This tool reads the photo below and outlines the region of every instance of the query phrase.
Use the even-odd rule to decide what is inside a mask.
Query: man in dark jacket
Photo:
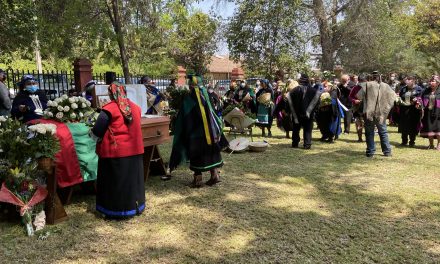
[[[315,110],[319,103],[320,95],[319,91],[314,88],[310,85],[309,78],[306,74],[301,74],[299,81],[299,86],[295,88],[288,94],[287,98],[289,103],[290,109],[290,113],[293,121],[292,142],[292,148],[298,148],[299,146],[300,138],[299,133],[301,128],[303,128],[304,149],[310,149],[311,145],[314,114]]]
[[[19,119],[23,122],[27,122],[35,119],[39,119],[43,117],[43,112],[47,107],[47,98],[45,92],[42,90],[40,90],[38,84],[35,79],[32,75],[24,75],[19,85],[20,90],[16,97],[14,98],[12,106],[11,114],[13,118]]]

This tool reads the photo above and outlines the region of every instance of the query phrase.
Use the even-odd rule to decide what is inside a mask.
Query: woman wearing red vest
[[[96,123],[92,131],[94,137],[98,138],[97,151],[99,158],[98,166],[96,210],[101,213],[110,218],[120,218],[133,216],[142,213],[145,208],[145,193],[143,173],[143,157],[144,149],[140,122],[141,116],[141,109],[127,98],[125,87],[118,83],[112,83],[108,89],[111,102],[103,106]]]

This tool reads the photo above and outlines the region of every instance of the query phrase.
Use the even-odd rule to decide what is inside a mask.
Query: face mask
[[[393,81],[395,80],[395,77],[391,77],[390,80]]]
[[[34,93],[40,88],[36,85],[27,85],[25,88],[25,90],[31,93]]]
[[[242,82],[240,85],[241,88],[244,88],[245,86],[244,82],[243,84]]]
[[[211,88],[209,89],[208,90],[209,93],[213,93],[215,91]]]
[[[260,82],[258,80],[256,83],[256,86],[260,86]]]

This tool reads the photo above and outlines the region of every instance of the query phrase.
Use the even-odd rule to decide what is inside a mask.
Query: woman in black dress
[[[430,82],[430,86],[423,92],[422,97],[423,118],[422,119],[422,129],[420,133],[421,136],[429,139],[429,149],[435,149],[440,150],[440,90],[439,88],[440,80],[439,76],[433,76]],[[437,139],[437,146],[434,145],[434,139]]]

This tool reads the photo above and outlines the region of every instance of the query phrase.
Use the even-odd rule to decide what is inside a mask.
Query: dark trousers
[[[292,147],[298,147],[300,141],[300,137],[299,134],[302,127],[303,129],[304,148],[310,148],[312,141],[313,120],[314,119],[303,118],[299,118],[299,124],[293,124],[292,139]]]
[[[408,137],[409,139],[409,143],[410,145],[414,145],[415,143],[416,138],[416,134],[414,133],[402,133],[402,144],[404,145],[408,144]]]
[[[344,132],[346,133],[350,133],[350,127],[352,120],[352,111],[351,109],[349,110],[344,112]]]

